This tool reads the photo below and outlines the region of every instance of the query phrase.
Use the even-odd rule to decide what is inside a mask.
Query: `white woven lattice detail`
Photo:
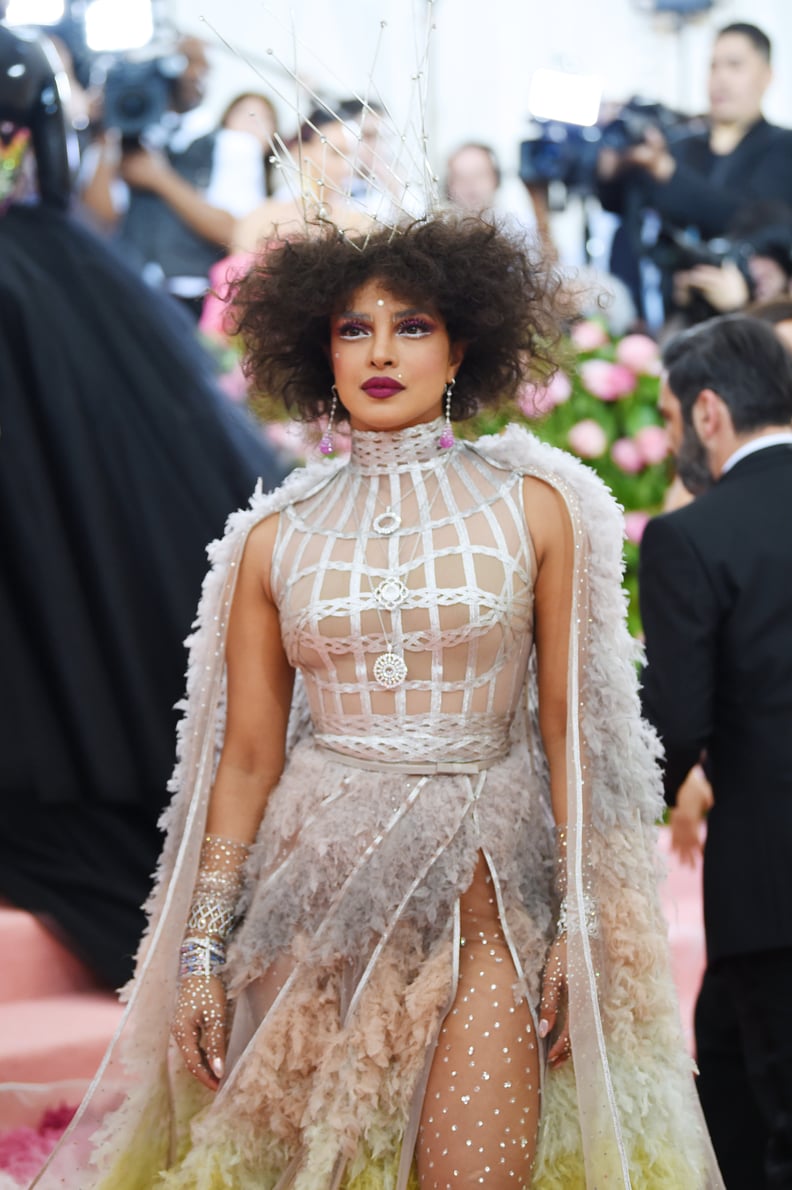
[[[436,445],[441,423],[435,422],[394,435],[354,434],[352,461],[319,493],[283,511],[272,573],[286,652],[304,676],[316,732],[331,747],[367,758],[480,759],[503,753],[532,645],[534,555],[526,532],[520,477],[499,470],[462,444],[439,456]],[[373,672],[377,657],[388,651],[404,658],[408,675],[397,688],[384,690]],[[405,584],[406,596],[392,609],[379,604],[374,592],[387,578]],[[399,514],[403,526],[386,539],[371,532],[372,521],[388,506]]]
[[[400,470],[411,470],[417,466],[424,466],[431,469],[444,464],[447,458],[445,454],[438,454],[438,443],[444,424],[442,418],[430,423],[424,423],[405,429],[394,435],[371,431],[356,431],[354,435],[354,464],[356,472],[362,475],[389,475]]]
[[[508,748],[510,724],[504,716],[474,716],[463,724],[453,716],[445,720],[419,717],[399,724],[384,718],[377,726],[379,734],[365,733],[365,721],[327,716],[323,731],[317,734],[317,741],[333,751],[372,760],[425,763],[438,763],[450,760],[463,761],[487,761],[504,755]]]

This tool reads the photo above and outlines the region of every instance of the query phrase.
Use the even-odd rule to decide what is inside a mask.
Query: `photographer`
[[[762,99],[771,79],[771,46],[768,37],[754,25],[739,23],[722,28],[714,44],[709,77],[709,118],[707,131],[683,137],[671,145],[659,129],[648,127],[641,142],[620,152],[604,147],[598,158],[599,197],[604,207],[623,216],[624,235],[634,256],[645,255],[643,215],[650,209],[658,214],[664,228],[674,231],[691,228],[702,241],[724,235],[737,210],[750,201],[776,199],[792,203],[792,132],[770,125],[761,114]],[[671,298],[673,260],[666,257],[662,262],[664,298]]]
[[[739,212],[731,224],[724,245],[723,259],[695,260],[690,267],[674,273],[674,304],[682,312],[689,312],[686,322],[694,322],[713,315],[741,310],[752,301],[765,302],[789,294],[792,277],[792,207],[780,202],[761,202],[749,205]]]
[[[168,96],[169,109],[156,129],[144,128],[139,136],[120,136],[112,127],[105,132],[99,157],[82,188],[83,203],[104,226],[115,231],[117,243],[127,261],[152,285],[166,289],[198,317],[211,266],[225,255],[237,219],[255,207],[266,193],[263,158],[259,141],[250,133],[221,128],[186,144],[180,119],[203,101],[209,65],[203,43],[195,37],[183,37],[176,48],[185,61],[181,73],[169,83]],[[149,143],[158,137],[163,147],[154,149]],[[112,110],[105,115],[112,121]]]

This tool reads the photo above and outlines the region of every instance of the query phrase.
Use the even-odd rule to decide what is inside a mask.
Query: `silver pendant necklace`
[[[392,647],[388,645],[388,650],[376,658],[373,667],[373,674],[378,684],[387,689],[394,689],[403,683],[407,676],[407,666],[402,656],[392,651]]]
[[[385,610],[392,611],[404,602],[408,594],[408,589],[403,581],[396,575],[391,575],[383,579],[373,591],[374,597],[379,606]]]
[[[372,523],[372,527],[376,533],[385,536],[389,536],[401,527],[402,520],[399,514],[394,512],[389,505],[384,512],[375,517]]]
[[[388,574],[372,591],[378,617],[386,643],[386,651],[377,657],[373,666],[373,675],[378,684],[386,689],[394,689],[404,682],[408,673],[407,665],[402,654],[396,651],[392,642],[393,623],[391,634],[386,631],[382,611],[393,614],[407,599],[409,590],[399,573],[409,568],[415,557],[422,538],[421,525],[416,528],[416,541],[410,556],[405,563],[397,562],[395,573]],[[373,531],[380,537],[389,538],[402,527],[402,517],[388,504],[386,510],[373,519],[371,525]],[[427,511],[427,519],[431,516],[431,512],[440,490],[440,481],[437,475],[437,485]],[[417,484],[415,482],[406,493],[400,493],[400,507],[409,495],[416,491]],[[371,587],[371,576],[367,577]]]

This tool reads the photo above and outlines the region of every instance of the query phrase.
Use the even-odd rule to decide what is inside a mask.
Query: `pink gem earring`
[[[455,384],[455,379],[453,378],[446,384],[444,392],[445,412],[445,422],[440,436],[438,441],[438,445],[441,450],[449,449],[454,445],[455,439],[451,422],[451,403],[453,391]]]
[[[338,400],[338,392],[336,386],[332,384],[331,389],[332,399],[327,423],[319,444],[319,450],[323,455],[328,456],[334,452],[334,447],[333,426]]]

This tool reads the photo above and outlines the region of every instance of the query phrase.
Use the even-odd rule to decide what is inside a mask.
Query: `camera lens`
[[[133,121],[140,120],[145,114],[149,105],[148,97],[144,94],[139,92],[129,91],[118,99],[118,111],[124,118]]]

